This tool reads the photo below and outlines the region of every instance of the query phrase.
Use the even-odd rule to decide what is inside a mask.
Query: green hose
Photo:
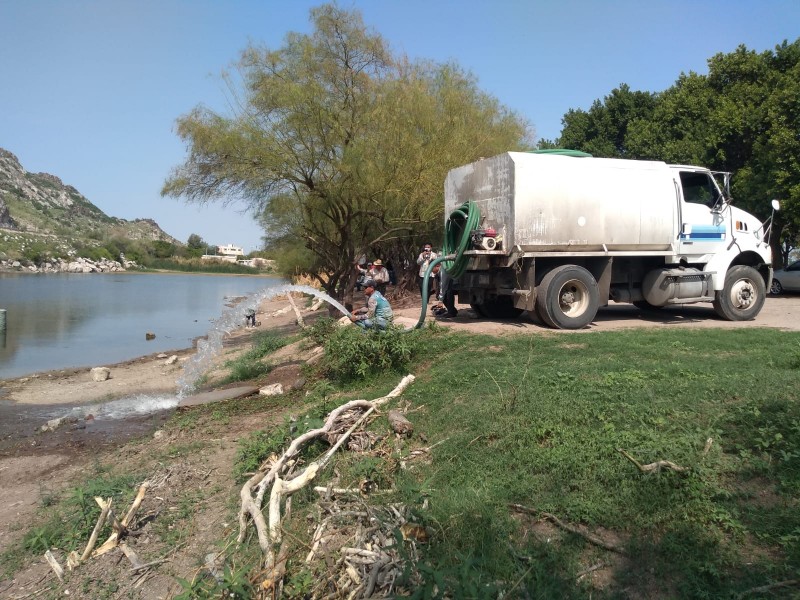
[[[421,328],[424,322],[427,308],[430,277],[431,272],[436,265],[442,263],[449,276],[454,279],[460,277],[466,269],[469,260],[463,254],[469,246],[471,233],[477,228],[480,221],[480,211],[474,201],[469,200],[451,213],[446,223],[443,247],[443,256],[435,259],[430,263],[425,273],[422,286],[422,303],[420,317],[414,329]]]

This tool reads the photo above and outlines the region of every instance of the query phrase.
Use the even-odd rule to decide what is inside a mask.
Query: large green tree
[[[190,149],[185,163],[175,169],[165,184],[162,193],[197,203],[243,197],[258,214],[282,271],[317,277],[330,294],[339,297],[353,286],[354,262],[362,255],[387,257],[400,272],[422,238],[441,235],[443,216],[443,182],[448,168],[503,151],[528,147],[528,123],[479,89],[474,78],[453,64],[412,63],[392,55],[382,38],[366,29],[359,13],[342,10],[333,4],[311,9],[312,34],[289,33],[282,48],[273,50],[251,46],[243,52],[239,65],[243,78],[239,110],[227,116],[199,107],[178,120],[178,133]]]

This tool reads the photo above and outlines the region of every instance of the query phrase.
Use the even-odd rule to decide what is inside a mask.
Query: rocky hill
[[[33,245],[44,246],[50,256],[75,256],[79,249],[116,239],[130,241],[155,242],[165,242],[179,246],[183,244],[163,231],[152,219],[137,219],[133,221],[108,216],[72,186],[66,185],[56,176],[45,173],[31,173],[25,170],[15,155],[0,147],[0,258],[10,259],[23,258]]]

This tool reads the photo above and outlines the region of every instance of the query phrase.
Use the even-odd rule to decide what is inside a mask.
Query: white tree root
[[[266,570],[269,574],[263,585],[267,589],[278,583],[282,578],[285,567],[285,552],[275,553],[282,540],[281,521],[281,502],[313,481],[317,475],[328,463],[337,450],[348,440],[353,432],[381,405],[399,396],[416,378],[407,374],[389,394],[374,400],[354,400],[346,403],[331,412],[322,427],[307,432],[294,439],[284,453],[272,463],[268,471],[261,470],[253,475],[240,490],[241,505],[239,513],[239,528],[238,542],[242,543],[245,539],[248,517],[252,519],[262,551],[265,555]],[[301,473],[290,479],[284,479],[281,475],[286,467],[295,459],[304,445],[317,438],[324,437],[329,439],[335,435],[336,441],[322,457],[308,465]],[[337,436],[336,432],[341,426],[340,420],[356,409],[365,411],[344,434]],[[270,486],[269,511],[269,524],[262,513],[263,497]]]
[[[664,469],[669,469],[680,473],[689,471],[690,467],[683,467],[667,460],[661,460],[650,464],[644,465],[640,463],[626,451],[618,447],[617,451],[634,464],[640,472],[645,473],[659,472]]]

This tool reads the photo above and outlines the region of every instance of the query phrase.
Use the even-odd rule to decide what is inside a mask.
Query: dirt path
[[[169,514],[181,501],[178,494],[189,490],[196,504],[194,526],[179,539],[186,549],[169,557],[170,564],[136,590],[138,598],[168,598],[178,592],[174,577],[190,577],[207,552],[235,524],[224,521],[235,485],[231,473],[238,439],[281,420],[290,406],[227,421],[227,423],[201,422],[189,430],[174,429],[136,445],[124,445],[129,438],[139,437],[163,426],[169,415],[126,420],[125,427],[105,429],[96,423],[79,422],[51,433],[33,435],[30,430],[0,439],[0,552],[21,535],[17,525],[29,521],[44,495],[59,493],[75,478],[91,478],[98,456],[123,468],[161,469],[162,487],[153,494],[159,498],[157,509]],[[18,410],[89,403],[132,394],[174,393],[181,368],[194,352],[191,348],[163,356],[153,355],[111,366],[111,378],[105,382],[94,382],[87,370],[49,373],[0,382],[6,400],[12,400]],[[759,317],[753,322],[725,322],[716,317],[710,305],[685,306],[644,313],[629,305],[613,305],[602,309],[590,327],[578,332],[555,332],[528,315],[509,321],[479,319],[468,306],[461,306],[458,318],[438,320],[442,326],[476,333],[503,335],[518,333],[557,335],[577,335],[589,331],[607,331],[638,327],[663,328],[710,327],[735,329],[761,327],[800,331],[800,296],[769,297]],[[44,560],[19,573],[14,581],[0,581],[0,598],[20,598],[54,581]],[[292,328],[295,314],[291,311],[271,316],[287,303],[274,300],[262,307],[258,319],[267,327]],[[299,366],[305,357],[284,355],[286,363],[272,373],[287,385],[300,376]],[[239,330],[226,340],[223,360],[244,348],[252,331]],[[394,312],[406,324],[416,323],[421,308],[415,298]],[[147,539],[151,539],[147,558],[157,558],[170,550],[144,534],[141,547],[147,549]],[[118,578],[129,583],[131,574],[117,562]],[[66,584],[63,589],[71,588],[71,597],[95,597],[96,589],[86,595]],[[178,357],[174,363],[166,364],[173,354]],[[107,561],[101,563],[106,571],[110,568]],[[100,582],[109,576],[97,574]]]

